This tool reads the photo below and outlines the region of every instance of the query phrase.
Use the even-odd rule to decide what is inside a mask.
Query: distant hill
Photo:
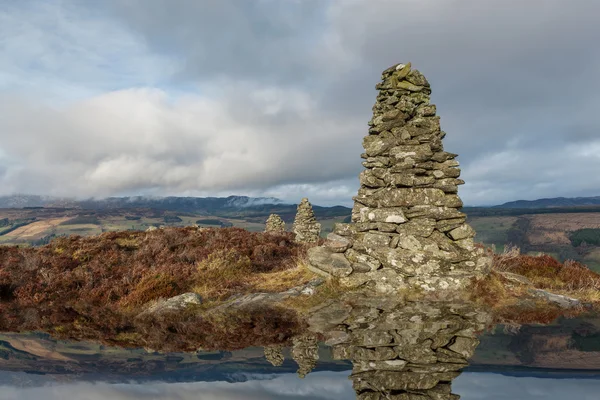
[[[14,208],[37,207],[71,207],[76,208],[76,200],[45,196],[33,195],[26,195],[16,194],[18,195],[4,196],[0,196],[0,208]]]
[[[585,197],[567,198],[563,197],[551,198],[546,198],[534,200],[520,200],[508,202],[500,205],[494,206],[491,208],[511,208],[518,209],[544,208],[565,207],[571,207],[594,206],[600,205],[600,196],[593,197]]]
[[[296,211],[297,204],[287,204],[278,198],[270,197],[259,197],[255,198],[245,196],[211,197],[112,197],[104,199],[97,199],[79,200],[30,195],[15,195],[11,196],[0,197],[0,208],[66,208],[101,211],[110,210],[119,210],[148,209],[181,213],[197,213],[229,218],[256,218],[261,221],[271,213],[277,213],[287,222],[293,221]],[[351,209],[343,206],[325,207],[313,205],[315,213],[318,218],[328,218],[351,215]]]
[[[21,208],[44,207],[79,208],[86,209],[145,208],[164,209],[180,211],[229,208],[243,208],[255,206],[285,204],[282,200],[272,197],[265,197],[253,198],[245,196],[213,197],[144,197],[140,196],[130,197],[113,197],[102,199],[94,199],[80,200],[33,195],[13,195],[0,197],[0,208]]]

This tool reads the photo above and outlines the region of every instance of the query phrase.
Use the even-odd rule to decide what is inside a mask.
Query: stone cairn
[[[451,383],[467,365],[479,343],[477,335],[491,324],[491,315],[471,304],[428,301],[406,302],[394,296],[379,297],[371,295],[341,300],[331,303],[312,314],[308,320],[310,331],[323,335],[326,344],[331,346],[333,360],[350,360],[353,365],[351,379],[358,399],[367,400],[401,399],[412,400],[456,400],[461,397],[451,392]]]
[[[458,186],[465,182],[459,178],[460,172],[456,154],[445,152],[442,143],[445,133],[441,129],[435,105],[430,104],[431,88],[425,77],[408,63],[395,65],[382,73],[382,81],[375,86],[379,90],[368,134],[362,141],[365,152],[361,155],[365,169],[359,176],[360,188],[354,199],[351,224],[337,224],[325,247],[314,248],[309,250],[309,264],[339,278],[342,284],[353,287],[367,284],[382,292],[391,292],[404,287],[419,287],[427,291],[460,289],[468,284],[470,278],[485,275],[491,267],[491,259],[484,255],[485,251],[474,246],[474,230],[467,224],[465,214],[459,211],[463,204],[457,193]]]
[[[278,214],[270,214],[266,222],[266,225],[265,232],[280,233],[285,232],[285,223]]]
[[[297,208],[297,213],[293,225],[293,231],[295,234],[295,239],[297,242],[312,243],[318,242],[321,230],[321,225],[316,220],[312,206],[307,198],[303,198]]]
[[[265,359],[269,362],[274,366],[279,366],[283,365],[285,358],[283,354],[283,346],[279,345],[268,346],[264,347],[264,351]]]

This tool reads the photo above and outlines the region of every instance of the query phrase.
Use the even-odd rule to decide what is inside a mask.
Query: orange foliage
[[[170,297],[193,290],[201,282],[206,285],[221,285],[232,289],[243,288],[252,291],[244,282],[256,274],[287,270],[297,266],[298,259],[305,255],[305,247],[294,242],[292,233],[271,234],[250,232],[239,228],[217,228],[201,230],[189,227],[161,229],[149,232],[110,232],[94,237],[73,236],[57,238],[42,248],[0,247],[0,331],[17,331],[25,329],[37,329],[83,337],[111,336],[132,330],[131,317],[141,310],[141,306],[155,299]],[[220,255],[231,253],[246,261],[243,273],[230,273],[222,278],[218,270],[203,274],[199,266]],[[216,281],[211,283],[211,275]]]
[[[496,270],[512,272],[529,278],[536,287],[544,289],[566,290],[573,291],[585,289],[593,289],[600,290],[600,275],[579,262],[568,260],[564,263],[562,263],[548,255],[531,256],[527,255],[506,256],[502,254],[494,255],[494,267]]]

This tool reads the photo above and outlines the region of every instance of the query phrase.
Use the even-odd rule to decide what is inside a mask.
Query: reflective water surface
[[[163,353],[156,349],[125,349],[88,342],[58,341],[43,333],[0,333],[0,399],[324,399],[400,399],[407,400],[484,399],[600,399],[600,316],[590,315],[573,319],[561,319],[550,325],[494,326],[488,313],[472,304],[445,302],[408,302],[395,299],[354,295],[335,301],[331,300],[311,310],[302,333],[269,345],[230,351],[207,351],[200,349],[194,353]]]

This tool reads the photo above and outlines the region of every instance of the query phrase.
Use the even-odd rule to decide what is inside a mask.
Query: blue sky
[[[288,0],[220,0],[216,1],[112,0],[97,2],[82,0],[0,0],[0,196],[16,193],[85,197],[129,195],[226,195],[275,196],[294,203],[306,195],[317,205],[349,204],[357,189],[362,137],[366,135],[380,71],[398,62],[410,61],[430,80],[445,136],[444,149],[458,153],[465,185],[458,191],[466,205],[498,204],[509,200],[600,195],[600,80],[596,79],[600,64],[600,28],[596,20],[600,6],[595,0],[421,0]]]

